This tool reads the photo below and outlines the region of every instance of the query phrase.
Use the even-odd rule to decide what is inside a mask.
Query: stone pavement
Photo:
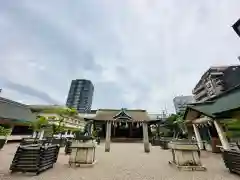
[[[3,150],[0,151],[0,180],[240,180],[239,176],[232,174],[230,174],[224,165],[220,155],[203,152],[202,155],[202,162],[207,168],[207,172],[194,171],[196,172],[186,171],[179,171],[168,164],[168,161],[171,160],[171,152],[167,150],[161,150],[160,147],[151,147],[151,152],[147,154],[143,152],[143,144],[133,143],[111,143],[111,152],[107,153],[104,152],[104,144],[102,144],[98,147],[96,156],[98,161],[94,167],[86,168],[68,168],[68,156],[65,156],[62,148],[58,160],[53,169],[48,170],[42,173],[38,176],[34,176],[27,174],[16,173],[11,175],[9,172],[9,167],[13,158],[13,156],[16,150],[17,144],[9,144],[5,146]]]

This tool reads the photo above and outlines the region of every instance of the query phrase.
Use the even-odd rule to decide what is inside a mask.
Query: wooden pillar
[[[229,148],[230,150],[230,147],[227,139],[224,132],[222,127],[220,123],[216,120],[213,121],[218,134],[219,138],[224,149],[228,150]]]
[[[198,145],[201,150],[203,149],[203,144],[199,131],[198,126],[197,128],[196,124],[193,124],[193,127],[196,138]]]
[[[114,123],[113,128],[113,137],[116,137],[116,128]],[[116,123],[116,122],[115,121],[115,123]]]
[[[186,127],[189,141],[190,139],[191,141],[194,134],[193,133],[194,130],[192,125],[190,126],[191,125],[186,125]]]
[[[129,136],[131,139],[132,135],[132,123],[130,121],[129,126]]]
[[[105,147],[105,152],[110,152],[110,148],[111,134],[111,121],[107,121],[106,128],[106,132]]]
[[[143,136],[144,150],[147,154],[148,153],[150,152],[149,140],[148,133],[148,124],[147,123],[143,123],[142,127],[143,129]]]
[[[158,122],[156,125],[156,130],[157,136],[159,139],[160,135],[160,124]]]

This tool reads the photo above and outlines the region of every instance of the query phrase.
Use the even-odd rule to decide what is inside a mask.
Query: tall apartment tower
[[[194,96],[176,96],[173,100],[174,106],[177,114],[178,113],[183,113],[185,110],[187,106],[187,104],[194,103],[195,101],[193,97]]]
[[[221,93],[230,89],[240,84],[240,66],[238,65],[234,65],[232,66],[224,66],[212,67],[205,72],[195,87],[192,92],[196,101],[196,102],[200,102],[208,100],[208,99],[220,94]]]
[[[70,88],[67,99],[66,106],[70,108],[75,108],[80,113],[86,113],[91,111],[92,102],[94,90],[94,87],[91,81],[90,80],[80,79],[75,79],[77,80],[72,80]]]

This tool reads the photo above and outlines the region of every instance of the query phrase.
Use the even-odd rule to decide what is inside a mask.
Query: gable
[[[113,117],[113,119],[114,119],[117,120],[115,119],[128,120],[132,120],[132,118],[126,111],[126,109],[122,108],[120,112]]]

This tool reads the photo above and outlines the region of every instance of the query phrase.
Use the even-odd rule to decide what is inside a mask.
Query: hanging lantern
[[[137,123],[136,127],[139,128],[139,123]]]
[[[126,123],[125,127],[128,128],[128,123]]]

